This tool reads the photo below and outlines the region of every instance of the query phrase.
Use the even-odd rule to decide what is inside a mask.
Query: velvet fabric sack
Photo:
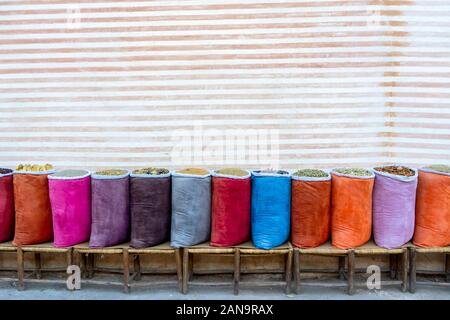
[[[326,177],[306,177],[292,176],[292,184],[291,188],[292,192],[291,225],[291,237],[293,245],[300,248],[313,248],[319,246],[327,241],[330,235],[330,226],[331,218],[330,214],[331,198],[331,176],[329,175]]]
[[[414,233],[416,192],[417,184],[417,171],[415,171],[415,175],[410,177],[390,174],[385,172],[378,171],[374,169],[375,179],[373,194],[373,224],[374,240],[377,245],[384,248],[391,249],[400,247],[411,240]]]
[[[172,174],[172,207],[171,242],[171,246],[177,248],[195,245],[209,240],[211,227],[211,178],[210,174],[201,176],[197,175],[190,175],[180,174],[176,172]]]
[[[450,173],[446,173],[425,168],[420,168],[419,173],[416,204],[416,218],[415,231],[413,241],[415,245],[423,247],[442,247],[450,245]]]
[[[14,233],[14,199],[13,176],[13,170],[11,169],[1,168],[3,173],[0,173],[0,243],[12,240]]]
[[[15,211],[15,233],[13,243],[16,246],[37,244],[52,241],[53,237],[53,230],[51,206],[49,197],[48,178],[48,174],[54,173],[54,170],[50,171],[33,172],[21,171],[15,171],[13,176]]]
[[[235,176],[231,176],[214,173],[212,179],[212,210],[211,245],[224,247],[237,245],[249,240],[250,236],[251,189],[251,178],[250,173],[246,176],[241,177]]]
[[[252,241],[255,247],[263,249],[270,249],[282,245],[288,240],[290,231],[291,187],[291,178],[289,174],[266,173],[259,171],[252,171],[252,197],[251,220]]]
[[[126,174],[114,176],[99,175],[94,172],[91,176],[92,208],[92,223],[89,247],[105,247],[117,245],[128,241],[130,236],[130,221],[129,198],[129,171]]]
[[[53,222],[54,244],[55,247],[66,247],[78,244],[89,240],[91,229],[91,183],[90,172],[85,170],[78,170],[77,175],[67,176],[49,175],[48,178],[50,199],[52,211]]]
[[[136,248],[140,248],[158,245],[168,240],[170,236],[171,210],[171,182],[170,173],[158,175],[142,174],[131,173],[130,178],[130,200],[131,222],[131,241],[130,246]]]
[[[374,181],[374,174],[367,176],[354,176],[345,174],[341,174],[334,171],[332,173],[332,194],[331,225],[332,245],[338,248],[345,249],[354,248],[364,244],[371,239],[372,221],[372,196]]]

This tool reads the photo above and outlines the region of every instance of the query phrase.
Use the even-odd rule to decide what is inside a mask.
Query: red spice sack
[[[14,232],[14,207],[13,184],[13,170],[0,168],[0,242],[5,242],[11,240],[13,236]]]
[[[214,172],[212,180],[212,214],[211,245],[223,247],[237,245],[250,239],[251,195],[251,182],[250,173],[245,176],[233,176],[225,175]]]

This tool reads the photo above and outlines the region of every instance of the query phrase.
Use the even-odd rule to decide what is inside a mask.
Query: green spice
[[[83,176],[87,174],[89,172],[85,170],[61,170],[63,171],[59,171],[54,174],[51,175],[54,177],[72,177]]]
[[[450,173],[450,166],[444,165],[432,165],[425,168],[445,173]]]
[[[196,175],[200,175],[203,176],[209,174],[209,171],[204,169],[196,168],[187,168],[182,170],[176,171],[176,172],[180,174]]]
[[[94,173],[98,175],[112,176],[116,176],[123,175],[127,173],[127,171],[122,169],[105,169],[107,170],[98,171]]]
[[[370,171],[362,168],[338,168],[340,169],[335,169],[335,172],[342,174],[348,175],[359,176],[371,176],[372,174]]]
[[[376,171],[383,172],[395,175],[406,176],[414,176],[415,174],[414,170],[411,169],[407,167],[401,166],[386,166],[384,167],[380,167],[374,168]]]
[[[328,175],[325,171],[317,169],[302,169],[297,171],[292,175],[302,177],[318,177],[316,178],[324,177],[328,177]]]
[[[248,172],[244,170],[236,168],[226,168],[218,170],[215,172],[218,174],[233,176],[243,177],[248,175]]]
[[[134,174],[138,174],[155,175],[164,175],[169,173],[169,170],[164,168],[160,168],[150,167],[149,168],[145,168],[139,169],[133,171]]]

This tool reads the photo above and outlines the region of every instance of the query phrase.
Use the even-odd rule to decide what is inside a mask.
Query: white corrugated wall
[[[0,1],[0,166],[12,166],[22,162],[50,162],[59,167],[135,167],[151,165],[174,167],[197,165],[212,167],[235,165],[247,167],[278,166],[288,168],[311,166],[330,167],[348,164],[366,166],[377,163],[396,162],[417,165],[429,163],[450,163],[450,2],[425,0],[412,1],[234,0],[197,1],[47,0]]]

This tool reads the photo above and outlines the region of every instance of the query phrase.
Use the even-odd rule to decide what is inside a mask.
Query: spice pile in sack
[[[13,170],[6,168],[0,168],[0,243],[8,241],[12,239],[14,234],[14,207]]]
[[[388,249],[392,249],[400,247],[412,239],[414,231],[416,194],[417,182],[417,172],[410,168],[398,165],[389,165],[374,168],[375,180],[373,194],[373,222],[374,240],[377,245]]]
[[[90,247],[106,247],[120,244],[129,240],[130,232],[129,188],[129,171],[122,169],[112,169],[108,170],[97,171],[91,175],[92,209],[92,222],[90,239],[89,244]]]
[[[193,168],[183,169],[172,174],[172,210],[171,233],[171,246],[177,248],[195,245],[209,240],[211,228],[211,176],[208,170]]]
[[[331,190],[331,178],[330,174],[322,170],[312,169],[303,169],[292,174],[291,197],[292,197],[291,220],[291,237],[293,245],[300,248],[313,248],[319,246],[324,243],[329,239],[330,231],[330,212]]]
[[[415,245],[423,247],[441,247],[450,245],[450,166],[440,165],[435,165],[419,169],[419,173],[416,204],[416,221],[413,242]]]
[[[212,210],[211,233],[211,245],[223,247],[237,245],[250,239],[250,221],[251,199],[251,176],[249,171],[234,168],[228,168],[220,170],[214,171],[212,179]]]
[[[171,185],[170,170],[163,168],[155,168],[151,167],[134,170],[130,176],[130,201],[131,223],[131,241],[130,246],[134,248],[141,248],[158,245],[168,240],[170,235],[171,209]]]
[[[89,240],[91,229],[91,183],[90,172],[86,170],[62,170],[48,176],[49,190],[53,221],[54,243],[54,247],[66,247],[78,244]]]
[[[31,165],[25,165],[19,164],[14,172],[13,180],[14,188],[15,218],[15,232],[13,244],[18,246],[23,245],[29,245],[47,242],[53,240],[53,233],[52,216],[48,184],[48,175],[54,173],[53,166],[49,164],[43,165],[39,165],[35,164]]]
[[[252,195],[251,218],[251,226],[252,240],[255,247],[262,249],[270,249],[282,245],[288,240],[290,231],[291,185],[291,177],[287,171],[280,170],[276,171],[272,170],[252,171]]]
[[[371,238],[372,218],[372,194],[374,182],[374,175],[371,171],[361,168],[342,168],[332,170],[332,189],[331,212],[331,229],[332,245],[338,248],[345,249],[357,247],[366,243]]]

